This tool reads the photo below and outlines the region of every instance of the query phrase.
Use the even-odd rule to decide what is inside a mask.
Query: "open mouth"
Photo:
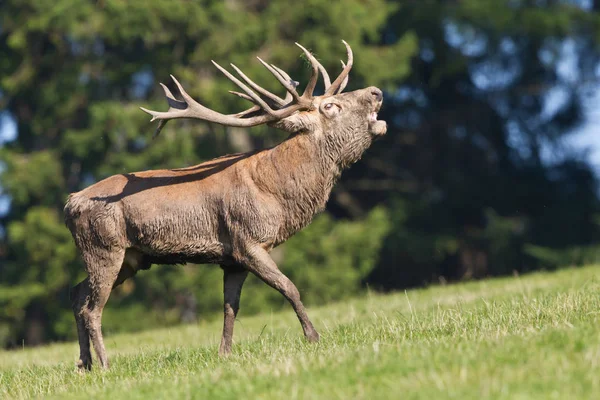
[[[384,135],[387,131],[387,122],[378,120],[378,112],[381,107],[381,101],[375,107],[374,111],[371,112],[368,116],[368,120],[371,134],[377,136]]]
[[[369,114],[368,119],[370,123],[374,123],[377,122],[378,113],[382,105],[382,101],[380,101],[375,104],[375,105],[372,112]]]

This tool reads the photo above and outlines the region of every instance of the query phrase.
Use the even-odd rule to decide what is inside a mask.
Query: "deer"
[[[85,266],[87,277],[69,291],[76,323],[80,353],[77,368],[84,371],[92,368],[90,340],[102,369],[109,368],[101,327],[102,313],[112,290],[141,270],[149,269],[152,264],[219,264],[223,271],[224,319],[218,355],[225,357],[231,354],[235,319],[238,313],[242,287],[249,272],[282,294],[293,307],[308,342],[318,342],[319,335],[308,316],[295,284],[280,271],[270,255],[271,250],[309,224],[315,215],[324,210],[332,190],[342,171],[360,159],[374,140],[387,132],[386,122],[376,119],[383,102],[383,93],[378,87],[369,87],[343,94],[353,62],[353,51],[343,40],[347,52],[347,62],[342,62],[342,71],[332,82],[326,70],[310,51],[296,43],[310,63],[311,74],[302,94],[297,91],[298,84],[283,70],[256,57],[286,90],[284,99],[260,86],[231,64],[241,80],[212,60],[215,67],[244,92],[230,92],[251,102],[252,107],[236,114],[223,114],[203,106],[190,96],[175,77],[170,75],[182,98],[178,100],[161,82],[169,107],[166,113],[140,108],[158,122],[154,138],[170,119],[190,118],[231,127],[251,127],[265,124],[287,132],[289,136],[274,147],[220,157],[194,166],[176,169],[151,170],[111,176],[69,196],[64,209],[64,217]],[[322,95],[313,95],[320,74],[326,87]]]

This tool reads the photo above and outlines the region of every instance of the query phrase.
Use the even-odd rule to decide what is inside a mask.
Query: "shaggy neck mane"
[[[345,140],[336,140],[326,135],[313,132],[305,134],[295,134],[283,142],[266,152],[258,154],[261,159],[256,165],[256,171],[253,178],[259,188],[277,198],[284,209],[287,220],[280,231],[276,242],[279,244],[310,223],[313,217],[324,209],[333,187],[341,174],[342,170],[358,160],[370,141],[360,140],[348,140],[348,135]]]

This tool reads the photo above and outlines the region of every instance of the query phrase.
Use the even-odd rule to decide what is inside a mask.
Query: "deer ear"
[[[278,121],[271,124],[272,126],[283,130],[290,133],[295,133],[303,131],[315,131],[317,128],[318,120],[318,116],[313,113],[309,112],[299,112],[297,113]]]

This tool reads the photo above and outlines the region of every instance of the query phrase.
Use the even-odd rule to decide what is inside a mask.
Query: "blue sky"
[[[600,175],[600,86],[597,85],[590,98],[584,105],[584,112],[585,118],[584,122],[580,128],[575,130],[566,140],[566,144],[572,146],[577,149],[587,149],[590,153],[586,156],[595,168],[597,175]]]
[[[15,140],[17,136],[17,129],[16,122],[12,116],[8,112],[4,111],[0,113],[0,146],[7,142]]]

